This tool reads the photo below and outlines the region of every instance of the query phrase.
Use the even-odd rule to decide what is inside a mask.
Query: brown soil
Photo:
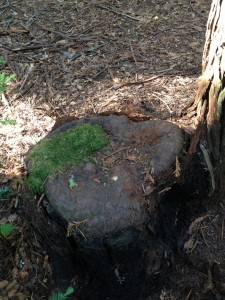
[[[16,125],[0,125],[1,145],[1,187],[10,186],[16,193],[8,199],[0,201],[0,224],[13,220],[19,228],[6,239],[0,238],[0,266],[1,270],[0,287],[0,299],[47,299],[52,288],[57,286],[57,282],[53,282],[54,274],[54,267],[60,269],[61,265],[53,266],[51,256],[57,256],[67,242],[60,230],[60,226],[47,218],[41,206],[42,197],[31,197],[23,194],[23,179],[26,174],[24,159],[29,147],[35,144],[49,132],[56,122],[56,126],[72,118],[78,118],[95,114],[125,114],[132,118],[143,119],[163,119],[182,124],[188,133],[192,131],[192,120],[184,125],[179,120],[183,110],[193,101],[196,89],[196,81],[201,72],[201,59],[207,18],[211,1],[172,1],[149,0],[143,1],[64,1],[57,0],[47,1],[39,0],[23,1],[14,0],[0,2],[0,17],[1,55],[7,59],[7,64],[1,66],[1,71],[7,74],[16,73],[16,78],[1,99],[1,120],[16,120]],[[176,186],[160,202],[162,214],[162,232],[158,233],[160,240],[169,245],[172,252],[166,251],[167,246],[162,246],[163,256],[151,284],[145,280],[142,289],[146,289],[145,299],[225,299],[224,276],[225,261],[224,256],[224,200],[219,196],[210,202],[203,197],[198,197],[199,188],[205,189],[204,182],[198,181],[205,174],[200,172],[194,163],[186,180],[195,174],[196,186],[188,193],[190,184],[185,187]],[[75,286],[80,287],[85,286],[85,277],[83,283],[73,278]],[[51,235],[58,231],[58,245]],[[45,246],[52,243],[52,250],[47,254]],[[66,250],[60,257],[67,257]],[[170,224],[178,224],[176,228]]]

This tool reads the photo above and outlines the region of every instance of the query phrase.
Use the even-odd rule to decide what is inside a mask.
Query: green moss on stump
[[[66,168],[74,164],[79,165],[83,162],[90,160],[91,155],[100,150],[108,144],[108,139],[101,126],[98,125],[82,124],[57,135],[51,138],[46,138],[39,142],[28,154],[28,159],[31,164],[31,170],[28,179],[28,186],[31,191],[35,193],[42,193],[44,190],[44,184],[49,177]]]

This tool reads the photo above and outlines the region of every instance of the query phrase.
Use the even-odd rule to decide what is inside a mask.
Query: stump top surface
[[[72,166],[66,170],[57,174],[53,179],[47,181],[45,185],[45,191],[46,195],[54,209],[65,219],[69,222],[73,222],[73,229],[75,230],[86,238],[90,237],[95,238],[123,230],[132,226],[137,226],[144,223],[149,210],[154,209],[154,177],[164,180],[163,174],[168,173],[173,174],[171,167],[181,152],[183,147],[183,134],[179,127],[174,124],[164,121],[154,120],[139,122],[132,122],[125,116],[98,116],[74,121],[64,125],[51,133],[50,136],[60,133],[69,128],[85,123],[97,124],[101,125],[111,140],[111,145],[96,155],[93,163],[88,162],[80,167]],[[71,188],[68,181],[72,178],[76,182],[76,186]]]

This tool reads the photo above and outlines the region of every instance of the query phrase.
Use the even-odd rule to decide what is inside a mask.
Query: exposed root
[[[200,143],[200,147],[204,157],[205,162],[209,171],[211,178],[211,190],[209,194],[211,196],[215,190],[216,186],[214,173],[212,164],[210,159],[209,154],[204,145],[202,144],[204,143]]]
[[[209,86],[211,81],[212,80],[205,76],[201,76],[199,79],[198,88],[196,95],[195,100],[192,106],[188,108],[187,113],[189,113],[195,111],[199,102],[203,99]]]
[[[196,151],[197,146],[200,139],[201,131],[202,133],[203,123],[201,122],[199,122],[196,129],[194,134],[191,140],[190,145],[188,150],[188,154],[191,155],[195,153]]]
[[[203,126],[205,122],[206,114],[207,101],[203,100],[206,98],[207,91],[210,85],[211,79],[204,75],[200,77],[200,78],[198,90],[193,105],[187,109],[187,114],[182,118],[185,120],[189,119],[187,118],[193,118],[196,114],[196,119],[197,121],[195,127],[195,131],[190,143],[189,149],[188,150],[188,154],[193,155],[196,151],[196,149],[200,139],[202,132]]]
[[[190,155],[195,153],[196,151],[197,146],[200,139],[200,138],[202,131],[204,123],[206,107],[207,102],[205,100],[202,105],[200,101],[199,103],[197,112],[199,115],[199,120],[194,134],[192,138],[188,152]]]

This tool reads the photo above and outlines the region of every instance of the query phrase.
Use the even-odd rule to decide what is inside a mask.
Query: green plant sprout
[[[0,73],[0,92],[2,92],[6,91],[6,87],[7,83],[8,83],[14,78],[15,78],[16,75],[14,74],[8,75],[8,76],[3,73]]]
[[[16,75],[15,74],[7,75],[3,74],[5,73],[0,73],[0,93],[5,92],[6,90],[7,85],[12,79],[16,77]],[[6,60],[2,57],[0,57],[0,64],[5,64],[6,62]]]
[[[5,238],[7,237],[15,231],[16,228],[17,230],[17,225],[13,223],[6,223],[1,225],[0,226],[0,235],[1,235]]]
[[[67,300],[69,296],[73,294],[74,292],[74,288],[72,287],[68,287],[65,293],[61,292],[54,293],[47,299],[50,300]]]
[[[16,120],[12,120],[9,119],[5,120],[0,120],[0,125],[16,125]]]
[[[0,64],[5,64],[7,62],[5,58],[4,57],[0,57]]]
[[[72,174],[69,179],[69,188],[72,189],[77,188],[78,184],[77,183],[75,180],[74,176]]]
[[[72,165],[79,165],[86,161],[90,161],[93,154],[101,149],[108,144],[108,139],[102,127],[98,125],[82,124],[68,130],[52,137],[43,139],[29,152],[27,157],[31,168],[27,182],[31,191],[35,193],[43,193],[46,180],[57,173]],[[72,180],[70,181],[68,186],[75,188],[76,182]]]

